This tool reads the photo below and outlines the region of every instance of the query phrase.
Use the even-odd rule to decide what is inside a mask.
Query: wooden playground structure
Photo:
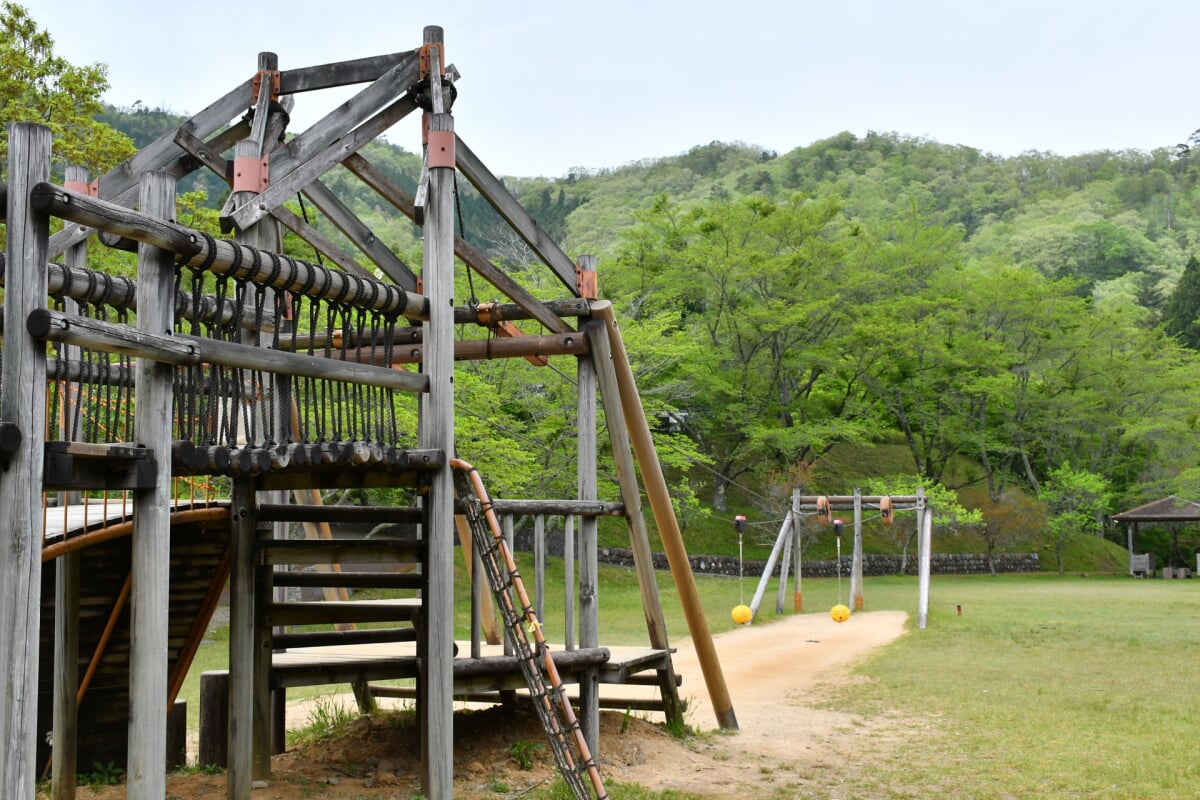
[[[71,167],[62,186],[52,182],[50,130],[27,122],[10,125],[8,181],[0,190],[6,236],[0,388],[0,630],[5,631],[0,674],[0,797],[29,798],[45,770],[55,799],[74,797],[77,750],[121,743],[129,798],[161,800],[165,791],[169,713],[223,590],[230,598],[229,668],[219,704],[228,717],[216,734],[226,754],[229,798],[249,798],[252,779],[266,777],[283,728],[277,711],[288,686],[350,682],[365,703],[377,680],[410,677],[421,728],[420,775],[426,797],[452,798],[454,700],[533,703],[564,778],[577,797],[607,797],[597,765],[601,683],[652,683],[667,717],[682,713],[641,503],[643,488],[661,536],[719,726],[738,727],[612,308],[597,297],[594,258],[568,258],[456,133],[451,108],[457,71],[446,61],[441,28],[428,27],[419,48],[388,55],[286,71],[266,52],[244,82],[97,180]],[[491,499],[480,475],[455,448],[454,370],[457,359],[571,357],[577,365],[577,498],[539,501]],[[596,519],[606,513],[627,520],[645,612],[647,648],[603,647],[598,623]],[[566,298],[539,299],[454,232],[454,173],[468,179],[562,285]],[[512,561],[512,517],[565,516],[570,553],[562,637],[545,616],[539,569],[530,591]],[[423,229],[423,263],[415,269],[389,251],[321,178],[340,166]],[[402,117],[423,114],[424,171],[411,197],[359,152]],[[213,171],[231,186],[219,238],[175,222],[176,182],[200,168]],[[359,92],[298,135],[286,130],[293,101],[305,93],[360,84]],[[397,508],[324,506],[320,488],[406,488],[416,500]],[[598,405],[603,408],[621,489],[615,502],[597,498]],[[471,641],[454,642],[455,546],[471,566]],[[508,300],[481,306],[454,302],[455,258]],[[283,205],[301,192],[358,252],[347,252]],[[90,265],[98,245],[137,252],[137,280],[114,276]],[[405,523],[415,534],[390,538],[333,538],[331,523]],[[335,267],[282,253],[282,227],[295,232]],[[374,588],[408,594],[394,600],[346,601],[347,591]],[[488,340],[456,341],[455,326],[483,326]],[[295,602],[285,589],[320,589],[324,600]],[[578,713],[563,692],[566,683],[578,684]],[[525,335],[512,323],[522,321],[545,332]],[[403,417],[419,419],[414,432],[398,424]],[[288,538],[294,523],[307,535]]]

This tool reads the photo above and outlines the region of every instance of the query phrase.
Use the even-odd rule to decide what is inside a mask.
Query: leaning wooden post
[[[928,506],[923,489],[917,488],[918,547],[919,553],[919,566],[918,629],[925,629],[928,620],[931,556],[932,521],[932,511]]]
[[[646,490],[681,602],[718,723],[722,729],[735,730],[739,727],[700,599],[664,476],[656,452],[629,361],[609,301],[599,301],[591,306],[593,317],[603,320],[608,331],[620,397],[636,458],[641,469]]]
[[[597,379],[595,365],[590,357],[579,357],[577,361],[577,496],[580,501],[596,500],[598,496],[597,471],[598,444],[597,431]],[[598,647],[599,641],[597,536],[598,521],[595,516],[585,515],[578,520],[580,537],[578,587],[580,647],[585,648]],[[593,669],[580,674],[580,721],[588,749],[595,759],[599,759],[599,707],[598,672]],[[577,286],[584,299],[595,299],[596,258],[592,255],[582,255],[576,270]]]
[[[794,521],[789,514],[780,532],[780,538],[783,542],[783,551],[780,560],[780,574],[777,594],[776,615],[782,615],[784,611],[784,605],[789,575],[789,568],[792,556]]]
[[[51,779],[53,800],[74,800],[76,787],[77,724],[79,677],[78,672],[79,650],[79,598],[80,552],[70,552],[56,559],[56,579],[53,722]],[[62,439],[70,439],[71,420],[78,414],[79,385],[64,382]],[[87,268],[87,246],[86,241],[68,248],[65,255],[66,266],[74,268]],[[73,165],[67,167],[65,175],[67,187],[86,189],[90,176],[85,168]],[[66,359],[78,358],[79,348],[60,344]],[[64,308],[69,314],[77,311],[77,303],[69,298],[64,301]],[[63,506],[69,505],[70,492],[63,492],[60,496]]]
[[[0,478],[0,616],[0,626],[5,646],[0,648],[0,790],[0,798],[33,798],[37,769],[37,688],[41,586],[42,498],[46,396],[46,359],[44,343],[28,334],[24,321],[33,310],[44,308],[47,288],[48,217],[30,206],[29,195],[31,187],[50,178],[51,135],[48,128],[30,123],[12,123],[9,128],[6,265],[4,350],[0,378],[0,422],[12,425],[21,433],[21,442]]]
[[[149,451],[156,467],[154,488],[133,492],[132,566],[129,739],[127,793],[130,800],[161,800],[165,795],[168,652],[168,627],[170,550],[172,403],[172,366],[147,359],[137,359],[135,370],[134,440]],[[164,335],[174,329],[174,253],[144,244],[138,247],[137,332]],[[153,171],[142,176],[138,201],[143,214],[173,220],[175,216],[175,179],[169,174]]]
[[[421,764],[422,790],[427,797],[449,798],[453,796],[453,642],[454,523],[453,484],[448,457],[454,453],[453,332],[453,278],[454,250],[453,209],[455,137],[452,116],[446,112],[441,85],[444,48],[442,28],[430,25],[423,31],[431,81],[432,113],[427,114],[428,136],[422,279],[431,317],[423,325],[424,369],[429,379],[429,393],[420,425],[419,442],[422,448],[440,450],[448,455],[443,466],[433,475],[426,501],[428,527],[423,534],[427,544],[428,590],[423,598],[427,657],[421,680],[424,727]]]
[[[854,532],[850,590],[850,596],[853,600],[852,607],[854,611],[862,611],[864,606],[863,589],[862,515],[862,497],[860,489],[854,488]]]
[[[596,370],[609,438],[630,536],[630,542],[651,647],[665,651],[670,650],[666,623],[662,607],[634,461],[622,407],[619,401],[619,390],[606,328],[600,320],[586,322],[585,326]],[[658,671],[659,684],[666,718],[673,721],[683,721],[673,663],[668,658],[663,668]]]

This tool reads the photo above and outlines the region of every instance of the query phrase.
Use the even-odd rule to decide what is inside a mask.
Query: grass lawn
[[[909,577],[866,578],[864,590],[866,610],[900,609],[909,612],[911,632],[855,668],[857,679],[830,693],[828,706],[866,716],[894,714],[921,721],[898,757],[866,747],[823,793],[803,795],[814,798],[1091,798],[1176,798],[1200,796],[1200,765],[1194,755],[1200,727],[1192,708],[1200,694],[1200,673],[1190,661],[1200,641],[1200,582],[1042,574],[1025,576],[934,576],[928,629],[915,630],[917,582]],[[646,643],[640,601],[633,572],[602,566],[600,589],[602,643]],[[758,576],[748,576],[740,586],[738,579],[698,577],[698,586],[712,633],[731,629],[730,608],[753,595]],[[840,597],[836,580],[804,580],[804,602],[808,613],[825,613]],[[680,641],[688,634],[669,573],[658,576],[671,638]],[[550,559],[547,608],[561,609],[562,562]],[[777,584],[772,581],[755,624],[769,624],[774,617]],[[207,669],[223,659],[224,639],[203,647],[200,659]],[[547,612],[547,635],[562,628],[561,610]],[[468,620],[463,612],[458,636],[466,637]],[[189,709],[199,701],[189,695]]]

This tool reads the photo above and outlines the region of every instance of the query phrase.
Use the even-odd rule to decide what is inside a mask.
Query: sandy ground
[[[701,733],[681,743],[653,721],[662,715],[604,712],[601,723],[600,773],[605,781],[640,784],[656,790],[673,790],[713,798],[774,798],[801,795],[805,788],[827,788],[866,758],[896,753],[913,722],[888,714],[865,718],[827,708],[830,687],[851,680],[850,667],[871,651],[903,635],[906,616],[903,612],[868,612],[837,625],[825,614],[803,614],[768,624],[741,628],[716,636],[714,642],[739,728],[738,732],[717,732],[717,719],[691,642],[678,643],[674,668],[685,679],[680,694],[688,702],[687,723]],[[419,747],[416,726],[382,716],[358,720],[344,736],[295,748],[273,760],[271,780],[253,791],[255,800],[291,800],[297,798],[409,798],[419,795]],[[516,715],[498,708],[458,713],[455,720],[455,796],[463,799],[517,797],[553,780],[556,772],[534,713]],[[167,788],[167,798],[225,797],[224,775],[171,775]],[[534,746],[535,763],[526,770],[515,765],[513,743]],[[124,787],[104,787],[96,791],[82,787],[80,797],[114,800],[125,797]],[[289,725],[302,725],[313,702],[288,704]],[[631,687],[618,687],[628,697]],[[352,708],[351,698],[338,698]]]
[[[614,777],[656,788],[725,796],[751,797],[750,788],[756,786],[767,792],[788,782],[805,783],[828,768],[845,763],[845,755],[861,750],[861,740],[870,737],[874,746],[886,745],[896,720],[867,720],[833,710],[815,708],[828,700],[824,693],[831,685],[849,680],[848,669],[872,649],[888,644],[903,634],[906,613],[885,611],[855,614],[847,623],[834,623],[827,614],[803,614],[769,624],[740,628],[715,637],[714,641],[739,727],[738,734],[706,737],[682,752],[659,752],[669,766],[650,756],[642,764],[609,768]],[[689,702],[688,723],[701,730],[713,730],[718,724],[691,641],[681,646],[675,658],[676,671],[686,677],[680,694]]]

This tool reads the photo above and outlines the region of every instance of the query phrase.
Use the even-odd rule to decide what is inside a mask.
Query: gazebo
[[[1134,556],[1134,543],[1140,523],[1184,523],[1193,522],[1200,523],[1200,503],[1179,498],[1172,495],[1114,515],[1113,520],[1127,523],[1127,545],[1130,561],[1130,575],[1141,573],[1149,574],[1152,570],[1148,556]]]

